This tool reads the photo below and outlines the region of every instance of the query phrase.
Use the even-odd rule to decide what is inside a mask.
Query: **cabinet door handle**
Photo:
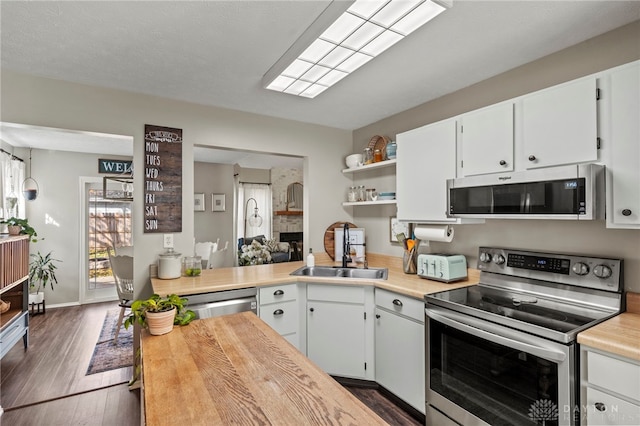
[[[530,155],[528,158],[528,160],[532,162],[536,160],[536,156],[534,155]]]
[[[314,312],[314,308],[312,306],[309,310],[310,312]]]
[[[275,316],[283,315],[284,313],[285,312],[281,309],[278,309],[274,311],[273,314]]]
[[[380,319],[381,315],[380,314],[376,314],[375,317],[378,319]]]
[[[504,166],[508,163],[504,160],[500,160],[499,164],[502,166]]]
[[[606,406],[605,404],[600,402],[597,402],[594,404],[596,409],[597,410],[601,412],[607,411],[606,410]]]
[[[623,209],[622,212],[621,212],[623,216],[630,216],[632,213],[633,212],[629,209]]]
[[[401,307],[403,306],[403,304],[399,299],[395,299],[392,301],[393,305]]]
[[[280,290],[276,290],[273,294],[275,295],[273,296],[279,296],[284,295],[284,291],[279,289]]]

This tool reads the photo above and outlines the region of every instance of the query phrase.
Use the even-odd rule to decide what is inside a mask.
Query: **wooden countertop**
[[[577,341],[581,344],[635,360],[640,362],[640,293],[633,293],[629,292],[626,296],[627,306],[627,311],[578,334]]]
[[[204,270],[199,277],[182,277],[171,280],[165,280],[157,278],[151,278],[153,291],[161,295],[176,294],[186,296],[194,294],[220,291],[251,287],[258,287],[291,282],[319,282],[328,284],[351,285],[371,285],[409,296],[418,299],[422,299],[424,295],[441,291],[473,285],[479,283],[479,271],[475,269],[468,269],[468,279],[463,281],[448,284],[421,278],[414,274],[404,274],[402,267],[402,259],[384,255],[368,254],[369,267],[385,267],[389,269],[388,280],[294,276],[289,274],[306,264],[302,261],[250,266],[225,268]],[[326,254],[316,254],[316,265],[340,265],[331,260]]]
[[[244,312],[235,314],[193,321],[190,325],[176,328],[164,336],[151,336],[145,331],[142,335],[143,386],[146,422],[149,426],[182,424],[197,425],[228,424],[335,424],[386,425],[384,421],[261,320],[254,313]]]

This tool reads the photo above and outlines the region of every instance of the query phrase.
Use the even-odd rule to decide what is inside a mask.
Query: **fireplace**
[[[303,248],[303,232],[280,232],[279,237],[280,242],[288,242],[291,247],[291,261],[296,261],[303,260],[302,250]]]

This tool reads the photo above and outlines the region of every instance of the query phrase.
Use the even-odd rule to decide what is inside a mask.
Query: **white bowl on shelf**
[[[347,156],[345,160],[346,164],[348,168],[353,168],[358,167],[362,165],[363,155],[361,154],[352,154],[348,156]]]

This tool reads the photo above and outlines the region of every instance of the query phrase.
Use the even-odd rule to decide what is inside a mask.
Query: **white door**
[[[357,305],[319,301],[309,301],[307,305],[307,356],[329,374],[346,377],[365,378],[365,342],[364,309],[363,305]]]
[[[423,222],[427,221],[442,222],[456,222],[456,218],[448,218],[446,180],[456,178],[456,119],[449,119],[408,131],[397,135],[397,158],[396,171],[397,213],[398,220],[410,222]]]
[[[462,168],[463,175],[468,176],[491,173],[514,171],[514,109],[512,101],[495,105],[465,114],[461,118]]]
[[[523,109],[523,141],[524,147],[520,164],[525,164],[526,169],[585,162],[598,160],[597,139],[597,109],[596,92],[597,82],[595,78],[587,78],[540,91],[534,94],[526,96],[522,101]]]
[[[376,382],[399,397],[423,414],[425,410],[425,364],[424,325],[414,320],[405,318],[376,307],[375,357],[376,367]]]
[[[112,300],[117,300],[117,294],[108,256],[108,251],[114,247],[132,245],[132,202],[104,198],[102,178],[81,178],[81,227],[80,256],[79,262],[80,268],[80,303],[94,303]],[[110,186],[109,189],[117,192],[123,188]]]

